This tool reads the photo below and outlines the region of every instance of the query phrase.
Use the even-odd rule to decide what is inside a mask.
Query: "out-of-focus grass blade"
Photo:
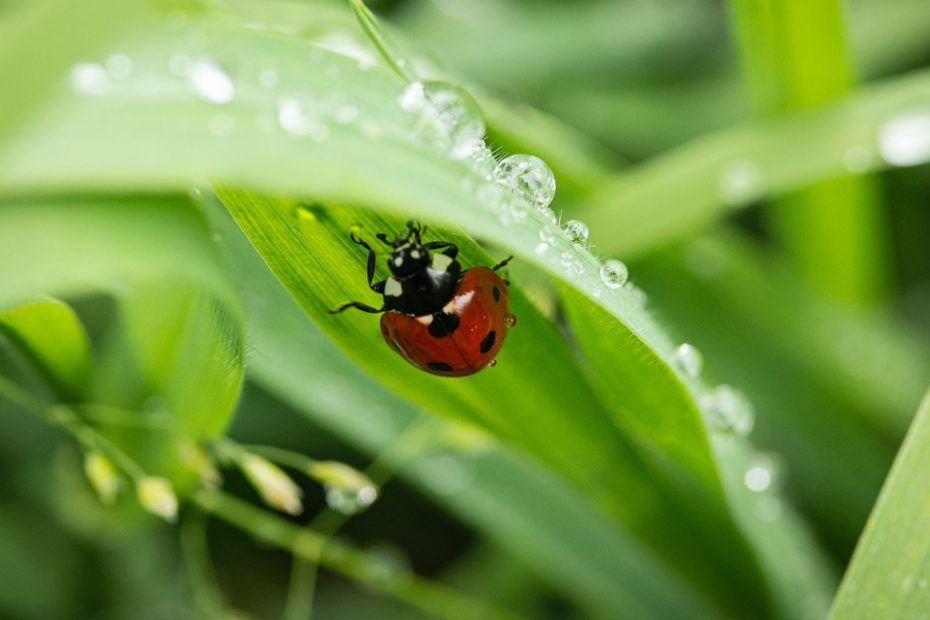
[[[854,81],[847,43],[844,3],[839,0],[808,2],[804,0],[767,0],[763,1],[731,0],[729,4],[735,33],[749,91],[759,117],[770,118],[786,112],[816,108],[847,93]],[[860,304],[874,303],[885,291],[888,263],[885,222],[878,188],[871,177],[847,177],[819,183],[782,199],[770,207],[768,214],[774,232],[796,264],[800,272],[813,288],[833,297]]]
[[[67,296],[98,292],[113,294],[119,303],[121,327],[81,388],[83,397],[71,403],[77,406],[115,405],[139,414],[139,427],[107,426],[106,432],[152,471],[182,480],[179,452],[183,443],[220,432],[229,418],[237,398],[244,373],[242,323],[235,300],[212,255],[206,227],[186,199],[153,197],[149,198],[57,198],[9,201],[0,209],[0,247],[3,288],[0,303],[9,303],[43,294]],[[144,427],[148,420],[161,430]]]
[[[918,618],[930,608],[930,535],[927,524],[930,501],[930,468],[927,461],[930,450],[930,393],[924,399],[866,526],[829,616],[833,620],[885,618],[890,620]]]
[[[639,543],[609,522],[582,496],[544,468],[495,442],[475,452],[463,452],[450,445],[432,444],[403,464],[401,473],[429,495],[516,557],[590,612],[592,616],[627,618],[687,618],[706,605],[685,582]],[[246,305],[251,342],[250,375],[258,383],[322,425],[375,456],[390,449],[419,414],[416,407],[383,388],[377,381],[348,359],[308,319],[225,213],[213,213],[213,222]],[[468,476],[451,493],[441,474],[443,465],[468,471]],[[454,437],[455,426],[445,431]]]
[[[822,180],[859,172],[880,170],[906,156],[912,164],[921,160],[900,150],[907,127],[930,114],[930,72],[923,71],[863,88],[840,102],[780,119],[722,130],[692,142],[620,174],[593,195],[582,213],[597,236],[596,241],[602,251],[631,256],[689,234],[745,204],[766,196],[777,196]]]
[[[67,304],[51,299],[30,302],[0,312],[0,333],[29,356],[56,392],[64,398],[77,401],[85,394],[91,371],[91,357],[88,339],[82,324],[74,312]]]

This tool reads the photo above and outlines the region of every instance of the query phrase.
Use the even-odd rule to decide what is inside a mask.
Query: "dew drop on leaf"
[[[485,124],[477,103],[466,91],[452,84],[435,81],[411,83],[402,93],[399,99],[400,107],[414,118],[414,125],[418,132],[430,143],[445,151],[453,159],[463,159],[470,156],[482,141],[485,133]]]
[[[674,358],[675,364],[684,374],[690,378],[697,378],[700,374],[703,367],[703,357],[700,351],[695,347],[688,343],[684,343],[675,349]]]
[[[499,163],[495,171],[495,177],[498,183],[508,188],[534,208],[544,209],[552,202],[556,191],[556,182],[552,172],[542,159],[531,155],[520,154],[507,157]]]
[[[922,109],[890,120],[880,127],[878,135],[878,142],[881,155],[889,164],[897,166],[909,166],[916,165],[930,161],[930,109]]]
[[[327,504],[331,509],[343,514],[356,514],[366,509],[378,499],[378,492],[376,487],[372,485],[365,485],[355,488],[351,488],[335,485],[325,485],[325,496]]]
[[[589,230],[586,224],[578,220],[569,220],[565,226],[564,231],[569,240],[573,243],[578,244],[582,244],[586,242],[589,236]]]
[[[110,76],[101,64],[90,62],[82,62],[73,66],[70,72],[70,82],[75,91],[83,95],[89,95],[98,96],[104,94],[110,89],[111,83]]]
[[[743,477],[744,484],[751,492],[758,493],[776,491],[781,487],[783,468],[780,460],[769,454],[757,453],[752,456]]]
[[[625,284],[628,278],[628,269],[624,263],[616,259],[612,259],[605,262],[600,269],[600,276],[602,281],[608,288],[613,289],[619,288]]]
[[[507,313],[505,316],[505,323],[508,328],[514,327],[517,323],[517,316],[511,313]]]
[[[232,79],[228,73],[211,60],[203,59],[191,64],[187,72],[187,77],[195,91],[201,98],[214,103],[223,104],[230,102],[235,96],[235,87]]]
[[[701,396],[699,400],[700,407],[707,417],[709,423],[716,429],[743,437],[747,436],[751,431],[754,425],[754,414],[750,403],[741,392],[728,385],[720,385]]]

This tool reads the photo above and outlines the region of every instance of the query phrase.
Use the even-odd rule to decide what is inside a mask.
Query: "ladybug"
[[[383,296],[383,305],[379,309],[357,301],[345,303],[328,311],[333,314],[352,308],[370,313],[381,313],[381,331],[386,343],[412,365],[431,374],[453,377],[471,375],[494,363],[495,358],[516,318],[509,311],[508,283],[497,274],[513,257],[509,257],[491,268],[475,267],[464,270],[456,259],[459,247],[448,241],[421,242],[421,226],[410,220],[406,233],[391,240],[383,232],[375,236],[391,248],[387,264],[392,275],[381,282],[373,282],[377,254],[366,241],[351,233],[350,240],[368,250],[367,277],[370,288]]]

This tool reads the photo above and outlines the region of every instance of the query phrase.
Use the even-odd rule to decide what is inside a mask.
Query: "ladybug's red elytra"
[[[352,308],[371,313],[382,313],[381,330],[386,343],[411,364],[429,373],[450,377],[471,375],[494,363],[495,358],[516,318],[509,311],[509,294],[507,282],[495,273],[510,261],[510,257],[492,267],[474,267],[463,271],[457,259],[458,246],[448,241],[421,242],[421,227],[413,221],[407,223],[407,233],[390,240],[383,232],[375,236],[391,248],[387,263],[392,276],[380,282],[373,282],[377,254],[370,245],[352,232],[349,237],[368,251],[367,277],[370,288],[383,296],[383,305],[379,309],[354,300],[328,311],[333,314]]]

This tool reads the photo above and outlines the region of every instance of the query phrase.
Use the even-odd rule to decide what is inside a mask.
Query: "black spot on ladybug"
[[[495,302],[499,302],[500,298],[500,291],[496,284],[494,285],[492,290],[492,294],[495,301]]]
[[[438,312],[433,315],[433,319],[429,326],[428,330],[431,336],[435,338],[441,338],[450,335],[459,327],[460,321],[460,317],[455,314],[446,314],[443,312]]]
[[[451,371],[453,369],[452,366],[444,362],[427,362],[427,367],[433,370],[447,372]]]
[[[496,341],[496,332],[492,330],[487,335],[483,340],[480,345],[480,350],[482,354],[489,352],[493,347]]]

